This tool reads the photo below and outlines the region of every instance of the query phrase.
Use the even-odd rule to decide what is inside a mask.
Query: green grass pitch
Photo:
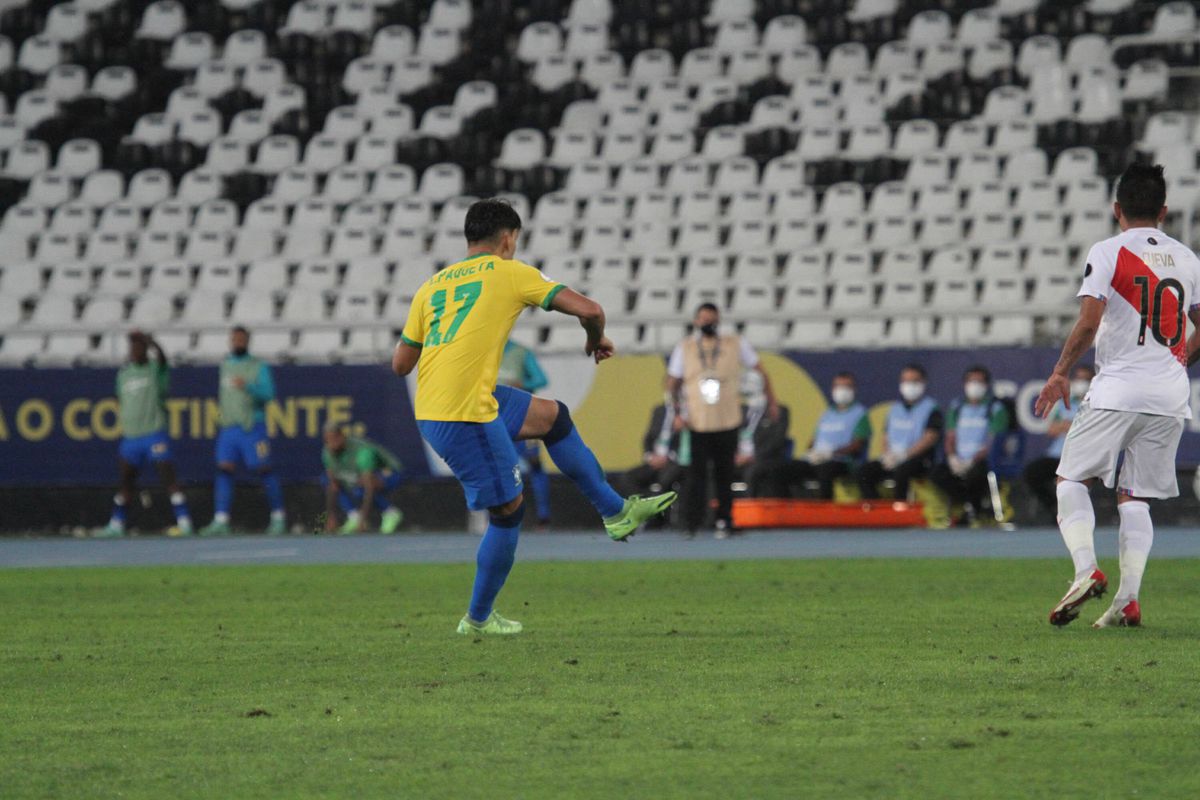
[[[620,798],[700,797],[862,798],[1194,798],[1200,795],[1200,650],[1197,646],[1198,566],[1190,561],[1150,562],[1142,630],[1091,630],[1106,601],[1087,605],[1082,620],[1062,631],[1050,628],[1045,614],[1066,586],[1070,563],[1061,561],[799,561],[518,564],[498,608],[526,625],[526,634],[512,639],[473,640],[453,634],[469,589],[472,565],[79,569],[0,572],[0,796],[7,798]]]

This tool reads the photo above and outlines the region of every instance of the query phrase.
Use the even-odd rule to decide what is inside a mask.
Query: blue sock
[[[373,498],[373,504],[376,509],[382,512],[391,508],[392,504],[385,492],[377,492]]]
[[[551,458],[557,467],[576,484],[604,519],[620,513],[624,507],[624,499],[608,484],[606,476],[593,453],[583,441],[573,423],[566,406],[560,402],[558,416],[543,441]]]
[[[127,520],[125,502],[118,494],[114,499],[113,508],[111,519],[113,522],[117,522],[123,525]]]
[[[283,492],[278,477],[272,472],[268,472],[262,475],[264,488],[265,488],[269,506],[272,512],[280,512],[284,510]]]
[[[502,587],[513,565],[519,536],[520,524],[525,509],[523,504],[514,514],[501,518],[492,517],[477,552],[477,570],[468,615],[476,622],[485,622],[492,612],[494,600]]]
[[[214,490],[214,504],[216,513],[229,514],[232,502],[234,487],[234,478],[232,474],[222,470],[218,470],[215,481]]]
[[[357,510],[360,504],[355,502],[356,500],[361,501],[361,490],[356,490],[353,496],[349,493],[343,490],[339,490],[338,495],[338,503],[340,508],[344,513],[349,514]]]
[[[533,492],[538,521],[547,521],[550,517],[550,510],[549,487],[550,483],[548,474],[539,466],[532,470],[530,478],[531,487]]]

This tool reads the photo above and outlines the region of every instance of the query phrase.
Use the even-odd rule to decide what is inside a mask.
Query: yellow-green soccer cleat
[[[381,521],[380,532],[385,535],[394,533],[402,522],[404,517],[402,512],[399,509],[391,508],[383,512]]]
[[[92,533],[92,538],[120,538],[126,536],[123,529],[110,524],[103,528],[97,529]]]
[[[518,621],[506,619],[493,610],[486,621],[480,624],[473,621],[466,614],[460,622],[457,629],[457,633],[463,635],[514,635],[522,632],[523,628],[522,624]]]
[[[677,492],[672,491],[661,494],[645,497],[634,495],[627,498],[622,513],[612,518],[605,519],[604,523],[609,536],[615,541],[624,541],[630,536],[646,521],[667,510],[677,500]]]
[[[202,528],[198,531],[198,535],[202,537],[222,536],[226,536],[230,535],[231,531],[228,523],[218,521],[214,520],[208,525]]]
[[[356,515],[352,517],[349,517],[339,529],[338,532],[341,535],[351,535],[359,533],[359,519]]]
[[[272,518],[265,533],[270,536],[280,536],[287,533],[287,527],[284,519]]]

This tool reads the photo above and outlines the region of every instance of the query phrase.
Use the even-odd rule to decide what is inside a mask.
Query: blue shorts
[[[500,407],[497,419],[484,423],[419,420],[418,427],[424,439],[447,464],[464,489],[468,508],[476,511],[503,505],[519,496],[523,490],[519,459],[514,440],[519,433],[532,399],[529,393],[509,387],[497,387],[495,395]]]
[[[147,464],[171,461],[170,440],[166,431],[159,431],[138,437],[124,438],[120,441],[118,453],[120,458],[138,470],[143,469]]]
[[[222,428],[219,432],[216,441],[216,463],[225,463],[240,464],[251,470],[270,468],[270,442],[264,422],[258,422],[248,431],[239,426],[230,426]]]

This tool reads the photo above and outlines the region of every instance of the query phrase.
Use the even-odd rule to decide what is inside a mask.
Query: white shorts
[[[1141,413],[1092,408],[1084,401],[1072,423],[1064,443],[1057,474],[1065,479],[1080,482],[1094,478],[1101,478],[1106,486],[1140,498],[1171,498],[1179,495],[1176,474],[1176,454],[1185,425],[1185,419]],[[1124,451],[1124,459],[1119,478],[1115,481],[1118,459]]]

